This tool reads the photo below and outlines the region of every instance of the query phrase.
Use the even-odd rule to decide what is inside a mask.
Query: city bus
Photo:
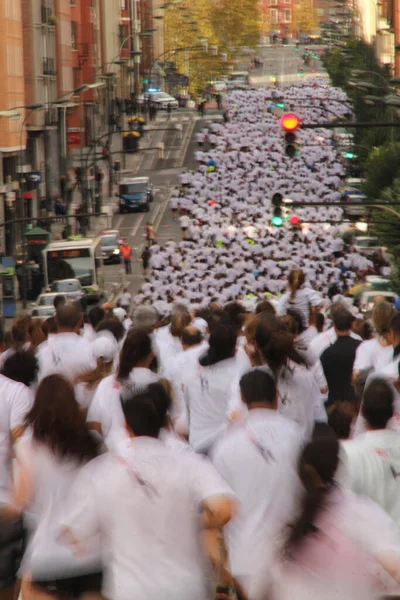
[[[55,281],[67,279],[78,279],[87,294],[88,302],[98,301],[103,296],[104,290],[104,280],[101,238],[86,238],[76,239],[69,241],[56,241],[49,243],[43,251],[43,264],[45,284],[46,288],[48,287]]]

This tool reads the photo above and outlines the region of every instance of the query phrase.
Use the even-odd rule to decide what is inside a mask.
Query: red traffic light
[[[297,116],[297,115],[291,113],[287,113],[289,114],[282,115],[280,119],[280,123],[281,127],[287,131],[294,131],[298,128],[300,124],[300,120]]]
[[[300,220],[300,218],[296,215],[291,215],[289,219],[289,221],[291,225],[295,225],[299,224]]]

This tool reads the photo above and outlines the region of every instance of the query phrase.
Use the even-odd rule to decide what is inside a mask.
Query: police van
[[[150,211],[150,204],[153,199],[153,188],[148,177],[132,177],[126,176],[120,180],[118,193],[119,199],[119,212],[122,214],[134,210],[140,210],[146,212]]]

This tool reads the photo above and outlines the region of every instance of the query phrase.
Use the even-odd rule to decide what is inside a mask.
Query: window
[[[72,48],[76,50],[78,45],[78,23],[74,21],[71,21],[71,44]]]
[[[119,25],[119,45],[125,47],[123,48],[128,48],[127,41],[128,43],[129,35],[129,27],[126,25]]]
[[[120,0],[120,7],[121,11],[126,11],[127,9],[127,4],[126,0]]]
[[[273,24],[277,23],[278,21],[278,10],[276,9],[270,9],[270,23]]]
[[[79,67],[74,67],[73,70],[73,89],[76,89],[80,87],[81,83],[81,73]]]
[[[290,4],[291,2],[291,0],[284,0],[285,5],[286,4]]]
[[[325,11],[324,8],[317,8],[317,14],[319,17],[323,17],[325,15]]]
[[[284,22],[286,23],[290,23],[291,21],[291,10],[289,9],[284,9]]]
[[[278,0],[270,0],[270,5],[276,5],[278,4]]]

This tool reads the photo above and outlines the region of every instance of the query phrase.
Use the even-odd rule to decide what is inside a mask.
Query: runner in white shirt
[[[400,488],[400,437],[398,432],[386,428],[394,413],[394,388],[386,381],[375,377],[366,388],[363,398],[361,411],[367,431],[353,439],[343,443],[344,453],[344,468],[341,483],[347,486],[355,492],[368,496],[383,508],[400,527],[400,506],[399,502]]]
[[[382,594],[384,590],[377,587],[376,572],[378,564],[393,577],[392,582],[400,583],[400,537],[398,528],[379,506],[369,500],[361,498],[335,485],[335,474],[339,461],[339,444],[333,432],[324,424],[318,424],[312,441],[304,448],[299,467],[299,475],[304,487],[301,510],[290,526],[284,530],[286,540],[282,547],[266,546],[266,553],[263,567],[251,582],[249,596],[253,600],[263,600],[268,597],[274,600],[317,600],[323,598],[327,600],[372,600]]]
[[[323,302],[322,296],[309,287],[305,287],[305,277],[304,272],[300,269],[295,269],[290,272],[288,277],[289,291],[282,295],[279,301],[277,312],[278,316],[283,316],[287,311],[290,308],[298,312],[302,317],[304,327],[307,328],[309,321],[310,306],[321,306]]]
[[[384,301],[376,304],[372,312],[372,321],[377,337],[373,339],[362,342],[357,349],[353,370],[355,379],[359,371],[371,369],[378,371],[390,363],[393,357],[393,348],[390,337],[391,322],[394,310],[393,305],[388,302]]]
[[[16,378],[13,380],[0,373],[0,504],[3,508],[12,501],[12,489],[11,458],[14,445],[23,433],[26,416],[31,408],[33,401],[33,395],[28,386],[36,378],[37,364],[34,356],[27,352],[16,352],[5,361],[4,369],[7,374]],[[24,548],[24,532],[23,521],[18,516],[9,523],[5,522],[4,518],[0,518],[0,598],[5,599],[13,599],[19,570]],[[20,382],[23,377],[25,382]]]
[[[228,424],[227,414],[233,383],[240,374],[242,362],[236,355],[236,335],[231,327],[220,325],[211,330],[208,350],[196,363],[190,366],[184,376],[183,383],[185,401],[188,413],[189,429],[189,442],[197,452],[207,453],[215,442],[224,432]]]
[[[114,362],[118,354],[119,348],[117,341],[111,333],[105,330],[92,342],[92,350],[93,356],[97,363],[96,368],[82,375],[76,380],[75,387],[76,398],[81,407],[86,411],[89,409],[95,393],[98,386],[103,379],[113,373],[114,369]]]
[[[215,467],[232,489],[240,503],[237,514],[225,529],[231,573],[246,588],[248,582],[260,563],[265,564],[265,540],[270,536],[272,540],[280,533],[283,526],[291,517],[300,489],[296,468],[303,439],[300,428],[292,421],[277,413],[277,391],[274,377],[260,370],[253,370],[242,377],[240,381],[241,395],[249,410],[247,420],[230,428],[225,435],[212,449],[212,460]]]
[[[182,435],[188,435],[188,417],[183,392],[185,373],[195,365],[201,355],[207,351],[209,344],[202,339],[202,335],[198,329],[192,325],[185,328],[180,335],[180,339],[183,351],[175,359],[169,363],[169,367],[164,374],[166,378],[170,381],[173,389],[174,401],[172,419],[176,430]]]
[[[158,359],[160,375],[167,376],[169,369],[174,367],[174,361],[183,351],[180,340],[180,336],[184,328],[188,326],[191,321],[191,317],[187,307],[181,304],[176,304],[171,311],[171,321],[170,325],[157,329],[154,333],[154,349]]]
[[[168,448],[157,438],[161,427],[160,414],[155,407],[149,391],[124,397],[123,406],[124,413],[131,440],[123,455],[105,455],[88,465],[75,485],[70,498],[70,508],[64,512],[65,540],[82,544],[100,530],[107,541],[108,550],[107,575],[104,595],[115,600],[130,600],[135,597],[150,600],[186,600],[189,594],[192,600],[204,600],[209,595],[206,558],[202,551],[199,538],[201,529],[221,527],[232,517],[231,492],[209,462],[193,453],[184,453]]]
[[[279,395],[278,409],[281,414],[295,421],[303,430],[305,439],[311,436],[315,421],[320,418],[321,412],[320,391],[313,372],[307,369],[302,358],[296,350],[293,344],[293,338],[282,323],[272,315],[269,315],[258,324],[255,335],[256,346],[265,369],[269,369],[276,378]]]
[[[17,482],[13,500],[16,507],[25,511],[28,530],[28,542],[22,569],[25,579],[23,593],[35,595],[49,592],[59,597],[63,595],[78,597],[86,593],[100,593],[102,577],[100,538],[91,540],[79,558],[69,548],[59,543],[59,527],[67,496],[81,467],[97,455],[97,445],[86,426],[84,417],[76,401],[72,385],[62,376],[55,374],[42,379],[38,387],[34,403],[25,420],[27,432],[17,446]]]
[[[102,435],[108,448],[112,449],[119,439],[126,437],[125,425],[121,405],[121,398],[125,393],[133,390],[138,391],[144,388],[149,384],[158,380],[158,376],[151,371],[149,367],[154,357],[150,335],[145,330],[133,330],[128,333],[121,351],[118,369],[115,375],[110,375],[101,381],[97,388],[88,412],[87,419],[90,427]]]
[[[39,381],[48,374],[57,373],[61,374],[74,383],[77,377],[95,367],[96,363],[93,357],[91,349],[91,343],[86,339],[80,336],[79,332],[83,319],[83,313],[80,304],[76,303],[67,303],[60,307],[57,312],[57,334],[40,345],[37,352],[37,356],[39,364],[39,370],[38,379]]]

